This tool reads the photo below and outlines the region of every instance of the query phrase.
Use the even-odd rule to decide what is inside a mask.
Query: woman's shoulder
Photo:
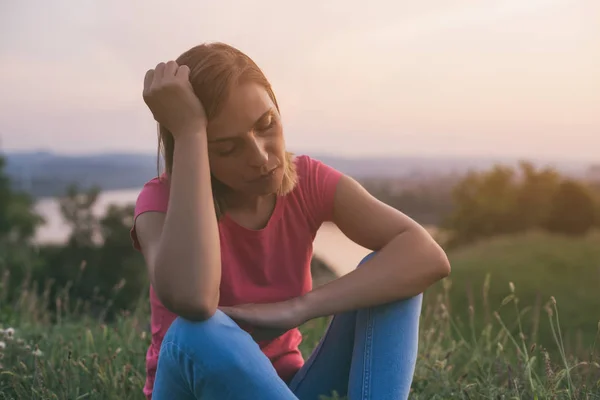
[[[166,175],[157,176],[145,182],[138,195],[136,202],[136,214],[146,211],[152,210],[155,211],[166,211],[170,191],[169,188],[169,182]]]
[[[306,184],[315,183],[321,180],[331,178],[337,180],[342,173],[320,159],[316,157],[304,154],[294,156],[294,161],[299,185]]]

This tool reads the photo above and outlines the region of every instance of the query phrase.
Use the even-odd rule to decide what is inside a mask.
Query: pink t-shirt
[[[342,173],[308,156],[299,156],[295,158],[298,175],[298,184],[290,194],[279,198],[267,226],[260,230],[249,230],[239,225],[225,215],[219,223],[222,266],[222,277],[220,287],[220,306],[226,306],[256,302],[277,302],[302,295],[312,289],[310,265],[312,254],[312,243],[319,228],[324,221],[330,221],[332,217],[335,188]],[[280,377],[287,381],[300,369],[304,362],[298,347],[302,339],[300,330],[294,329],[271,341],[259,342],[260,348],[273,364]],[[161,343],[170,325],[177,316],[168,310],[161,304],[152,287],[150,288],[152,342],[147,352],[146,365],[147,377],[144,393],[150,400]],[[169,194],[168,181],[155,178],[145,184],[136,202],[135,216],[151,211],[166,212]],[[131,232],[134,247],[141,251],[134,225]]]

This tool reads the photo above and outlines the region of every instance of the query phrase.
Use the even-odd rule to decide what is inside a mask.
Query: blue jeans
[[[153,393],[153,400],[179,399],[226,400],[320,400],[320,396],[331,396],[333,391],[352,400],[403,400],[408,398],[417,356],[418,344],[418,328],[422,302],[422,294],[412,298],[371,308],[339,314],[334,317],[326,333],[308,360],[288,384],[280,379],[268,358],[262,352],[254,340],[231,319],[220,311],[206,321],[192,322],[178,317],[168,330],[161,347]]]

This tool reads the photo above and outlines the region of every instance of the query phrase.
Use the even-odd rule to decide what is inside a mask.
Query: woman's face
[[[208,135],[209,161],[212,175],[218,180],[235,191],[250,195],[263,195],[275,193],[282,184],[285,162],[285,146],[281,121],[276,107],[263,86],[252,83],[246,83],[232,87],[222,108],[217,116],[209,121],[207,131]]]

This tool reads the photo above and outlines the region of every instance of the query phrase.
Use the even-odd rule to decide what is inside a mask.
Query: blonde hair
[[[279,112],[279,108],[275,95],[269,82],[262,71],[251,58],[239,50],[227,44],[216,42],[196,46],[183,53],[176,61],[180,65],[187,65],[190,69],[190,81],[195,93],[204,107],[209,121],[217,115],[221,109],[230,87],[245,82],[254,82],[264,87]],[[159,124],[158,139],[159,143],[158,148],[159,166],[161,152],[163,156],[166,175],[170,176],[172,172],[174,148],[174,136],[164,127]],[[282,183],[277,191],[277,195],[282,196],[287,194],[293,190],[297,182],[297,174],[292,153],[286,151],[284,162],[284,171]],[[221,218],[226,211],[223,196],[226,186],[213,177],[212,182],[213,197],[217,218]]]

